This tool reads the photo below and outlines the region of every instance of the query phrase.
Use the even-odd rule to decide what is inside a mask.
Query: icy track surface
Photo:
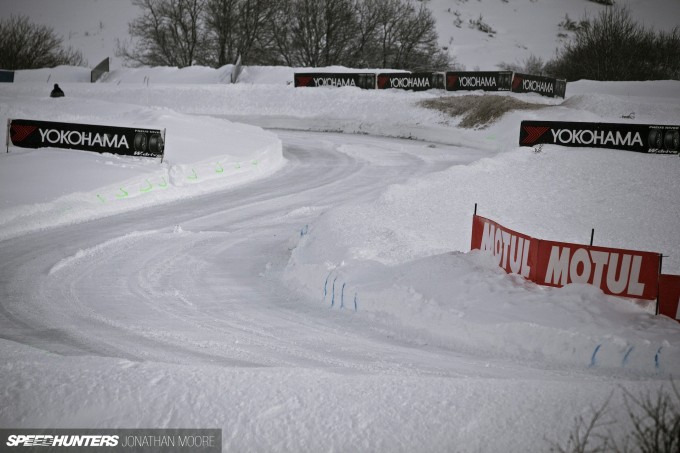
[[[319,288],[318,296],[308,297],[281,282],[293,252],[310,233],[310,224],[338,206],[373,202],[387,186],[473,161],[493,153],[417,142],[344,135],[280,132],[288,165],[269,178],[236,188],[70,226],[55,228],[4,241],[0,269],[0,340],[2,344],[0,425],[7,427],[221,427],[226,451],[547,451],[547,440],[565,439],[574,417],[605,401],[613,391],[611,407],[622,408],[620,385],[634,392],[657,388],[668,377],[644,366],[587,368],[588,363],[556,365],[537,356],[521,364],[487,350],[477,351],[429,342],[394,320],[354,310],[349,294],[341,310],[339,288],[333,293],[338,299],[333,310]],[[483,279],[513,281],[482,263]],[[647,349],[658,347],[648,340]]]

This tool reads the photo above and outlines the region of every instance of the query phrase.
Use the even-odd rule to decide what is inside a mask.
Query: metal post
[[[9,117],[7,121],[6,140],[6,153],[9,153],[10,133],[11,133],[11,120]]]
[[[474,214],[476,217],[477,213],[477,203],[475,203],[474,208]]]
[[[659,284],[660,277],[662,273],[663,255],[664,254],[659,254],[659,267],[657,285],[657,294],[656,303],[655,314],[659,316],[659,307],[660,287],[660,282]]]
[[[594,233],[594,229],[591,230],[590,246],[593,246]]]

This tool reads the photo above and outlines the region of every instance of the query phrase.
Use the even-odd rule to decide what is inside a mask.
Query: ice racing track
[[[435,357],[443,351],[428,353],[393,341],[354,318],[330,316],[326,306],[310,300],[303,303],[276,279],[287,261],[291,239],[324,210],[340,204],[375,198],[385,186],[480,157],[454,148],[420,146],[425,156],[399,150],[399,141],[367,137],[282,132],[287,166],[274,176],[239,188],[75,225],[52,229],[4,241],[0,269],[0,337],[62,355],[85,355],[182,364],[207,363],[223,366],[347,367],[352,369],[407,368],[446,374],[460,368]],[[355,158],[334,149],[337,145],[349,142],[362,145],[372,159]]]
[[[301,231],[333,207],[376,199],[386,186],[488,156],[488,152],[401,140],[360,136],[280,131],[287,164],[274,175],[240,187],[86,222],[34,232],[0,242],[0,340],[7,363],[0,365],[0,425],[29,428],[222,428],[224,451],[494,451],[547,451],[545,439],[563,438],[575,415],[604,400],[618,383],[645,389],[645,382],[581,368],[555,369],[538,362],[520,363],[475,355],[447,345],[424,344],[403,333],[409,328],[350,310],[332,310],[322,300],[322,281],[317,299],[293,290],[280,279]]]

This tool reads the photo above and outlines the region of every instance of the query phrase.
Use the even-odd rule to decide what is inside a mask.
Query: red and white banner
[[[662,274],[659,278],[659,314],[667,316],[680,322],[680,275],[670,275]]]
[[[560,287],[573,283],[587,283],[598,287],[606,294],[650,300],[656,299],[658,295],[660,255],[656,253],[600,247],[541,240],[516,232],[486,218],[475,215],[473,219],[473,226],[471,248],[491,252],[499,266],[509,273],[518,274],[540,285]]]

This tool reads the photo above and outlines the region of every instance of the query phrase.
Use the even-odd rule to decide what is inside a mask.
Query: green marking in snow
[[[120,188],[121,194],[117,194],[116,197],[120,199],[128,197],[129,193],[122,188]]]
[[[147,192],[151,191],[153,189],[153,185],[151,183],[148,179],[144,180],[147,182],[148,186],[140,188],[140,192],[144,193]]]

